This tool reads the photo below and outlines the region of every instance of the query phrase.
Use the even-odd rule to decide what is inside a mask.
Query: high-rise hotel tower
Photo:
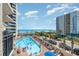
[[[65,34],[66,35],[72,33],[79,34],[79,11],[77,10],[72,12],[71,12],[63,15],[56,18],[56,31],[59,32],[61,33],[59,34]]]
[[[6,56],[10,55],[13,49],[13,43],[15,38],[16,32],[16,4],[14,3],[0,3],[0,56]]]

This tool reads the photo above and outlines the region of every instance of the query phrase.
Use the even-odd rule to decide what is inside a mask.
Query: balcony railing
[[[7,25],[5,26],[16,27],[16,23],[9,22],[5,22],[3,23]]]
[[[16,19],[17,18],[13,15],[7,15],[15,21]]]
[[[10,3],[11,7],[15,9],[16,9],[16,4],[14,3]]]

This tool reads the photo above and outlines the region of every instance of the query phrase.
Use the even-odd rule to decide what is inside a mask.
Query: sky
[[[20,28],[17,28],[22,30],[23,28],[23,30],[32,29],[47,29],[56,30],[56,17],[60,16],[75,10],[79,10],[79,4],[78,3],[74,4],[76,3],[19,3],[18,6],[18,13],[17,11],[18,19],[18,27]]]

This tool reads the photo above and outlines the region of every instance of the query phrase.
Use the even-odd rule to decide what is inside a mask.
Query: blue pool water
[[[43,54],[46,56],[56,56],[59,55],[55,52],[52,52],[48,51]]]
[[[19,47],[23,48],[26,47],[26,52],[27,50],[28,54],[34,55],[38,54],[41,50],[40,44],[39,46],[36,42],[35,42],[31,36],[26,36],[28,37],[24,37],[16,41],[16,47],[18,48]]]

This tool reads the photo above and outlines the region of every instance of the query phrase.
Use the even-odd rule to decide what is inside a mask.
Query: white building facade
[[[56,31],[58,31],[56,32],[61,31],[61,34],[65,34],[66,35],[71,33],[78,34],[79,34],[79,11],[75,11],[68,13],[64,15],[60,16],[56,18]]]
[[[16,4],[14,3],[0,3],[0,56],[8,56],[11,52],[13,49],[13,44],[16,33]]]

